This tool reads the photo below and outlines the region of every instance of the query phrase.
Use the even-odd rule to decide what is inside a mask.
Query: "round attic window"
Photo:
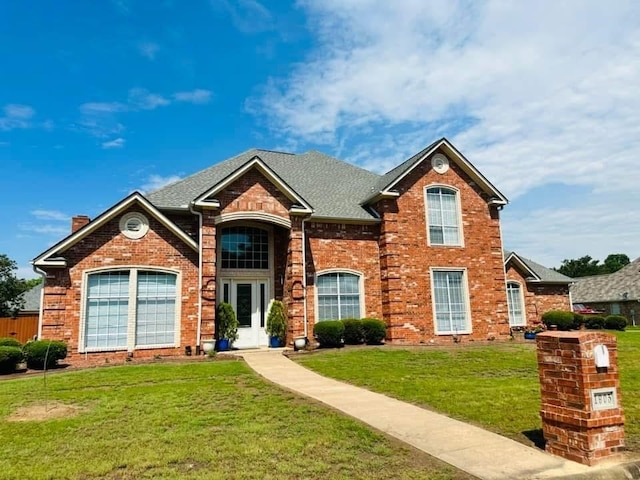
[[[431,163],[432,163],[433,170],[440,174],[443,174],[448,171],[449,167],[449,163],[448,158],[441,154],[437,154],[432,157]]]
[[[120,221],[120,230],[127,238],[134,239],[142,238],[149,231],[149,223],[147,218],[143,215],[137,212],[132,212],[123,216]]]

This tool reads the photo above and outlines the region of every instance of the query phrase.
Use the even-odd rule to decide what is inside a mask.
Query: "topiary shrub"
[[[362,321],[362,326],[364,334],[364,338],[365,342],[369,345],[378,345],[382,343],[386,336],[386,324],[382,321],[378,319],[370,318],[363,318]]]
[[[283,303],[275,299],[272,303],[267,316],[266,329],[266,333],[271,337],[277,338],[284,344],[286,337],[287,319],[286,310]]]
[[[552,325],[556,325],[558,330],[569,330],[573,327],[574,321],[574,316],[573,312],[567,311],[561,311],[556,310],[547,312],[542,315],[542,321],[548,329]]]
[[[327,321],[320,321],[314,325],[314,335],[316,339],[320,344],[321,347],[329,348],[334,347],[341,347],[345,328],[341,320],[329,320]]]
[[[10,346],[15,347],[22,348],[22,343],[15,339],[16,338],[7,337],[5,338],[0,338],[0,346]]]
[[[17,364],[23,361],[23,354],[21,348],[16,346],[0,346],[0,374],[4,374],[11,373],[15,372]]]
[[[344,326],[344,340],[345,344],[354,345],[365,343],[362,322],[360,319],[351,318],[341,320]]]
[[[604,318],[604,328],[614,330],[624,331],[628,323],[627,319],[623,316],[619,315],[610,315]]]
[[[219,339],[228,339],[231,344],[238,339],[238,320],[231,304],[225,302],[221,302],[216,309],[216,324],[217,334]]]
[[[593,315],[595,316],[588,316],[585,320],[585,325],[587,329],[603,329],[605,324],[605,320],[604,317],[597,315]]]
[[[67,347],[66,343],[59,341],[40,340],[28,342],[23,346],[24,357],[27,363],[27,367],[31,369],[40,369],[51,368],[57,365],[58,360],[66,358],[67,354]]]

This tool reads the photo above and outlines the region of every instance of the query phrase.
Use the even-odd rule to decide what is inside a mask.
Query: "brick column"
[[[202,277],[202,291],[200,292],[202,305],[201,312],[201,336],[200,340],[213,338],[215,331],[216,286],[217,274],[216,262],[217,258],[216,245],[216,226],[214,220],[214,210],[203,210],[202,239],[201,253],[202,257],[202,271],[199,273]]]
[[[387,338],[391,340],[402,339],[405,309],[403,301],[403,296],[400,272],[399,255],[397,248],[399,236],[397,222],[397,206],[394,200],[384,200],[377,206],[382,219],[380,228],[379,247],[380,254],[382,309],[383,317],[388,326],[387,331]]]
[[[617,363],[617,339],[614,335],[596,332],[563,332],[551,331],[537,335],[537,352],[542,401],[541,414],[547,452],[588,465],[593,465],[606,458],[621,452],[624,446],[624,416],[620,401],[619,373]],[[594,348],[600,345],[607,347],[610,361],[608,368],[596,368]]]
[[[287,344],[295,337],[304,335],[304,285],[302,227],[302,217],[296,216],[291,216],[291,228],[289,234],[289,239],[287,255],[287,261],[285,275],[283,301],[287,309],[288,320],[287,335]]]

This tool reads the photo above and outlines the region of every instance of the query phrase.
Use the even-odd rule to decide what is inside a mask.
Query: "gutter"
[[[203,218],[202,213],[195,210],[193,202],[189,204],[189,211],[199,217],[198,248],[198,312],[198,316],[196,338],[196,350],[199,351],[201,335],[202,315],[202,265],[203,261],[202,256],[202,236]]]
[[[306,219],[302,219],[302,252],[303,256],[302,260],[303,278],[303,321],[304,333],[305,341],[308,341],[308,328],[307,305],[307,285],[306,262],[306,236],[305,225]]]
[[[32,267],[35,273],[36,273],[42,277],[42,287],[40,295],[40,302],[38,316],[39,314],[38,325],[38,329],[37,338],[39,341],[42,337],[43,316],[44,306],[44,295],[46,283],[46,274],[43,270],[39,269],[36,265],[32,263]]]

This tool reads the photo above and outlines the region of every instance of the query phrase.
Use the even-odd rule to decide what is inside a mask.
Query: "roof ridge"
[[[261,152],[273,153],[280,154],[296,156],[300,154],[298,154],[284,151],[267,149],[261,148],[254,148],[252,149],[247,151],[255,150]],[[234,158],[236,157],[231,157]]]

